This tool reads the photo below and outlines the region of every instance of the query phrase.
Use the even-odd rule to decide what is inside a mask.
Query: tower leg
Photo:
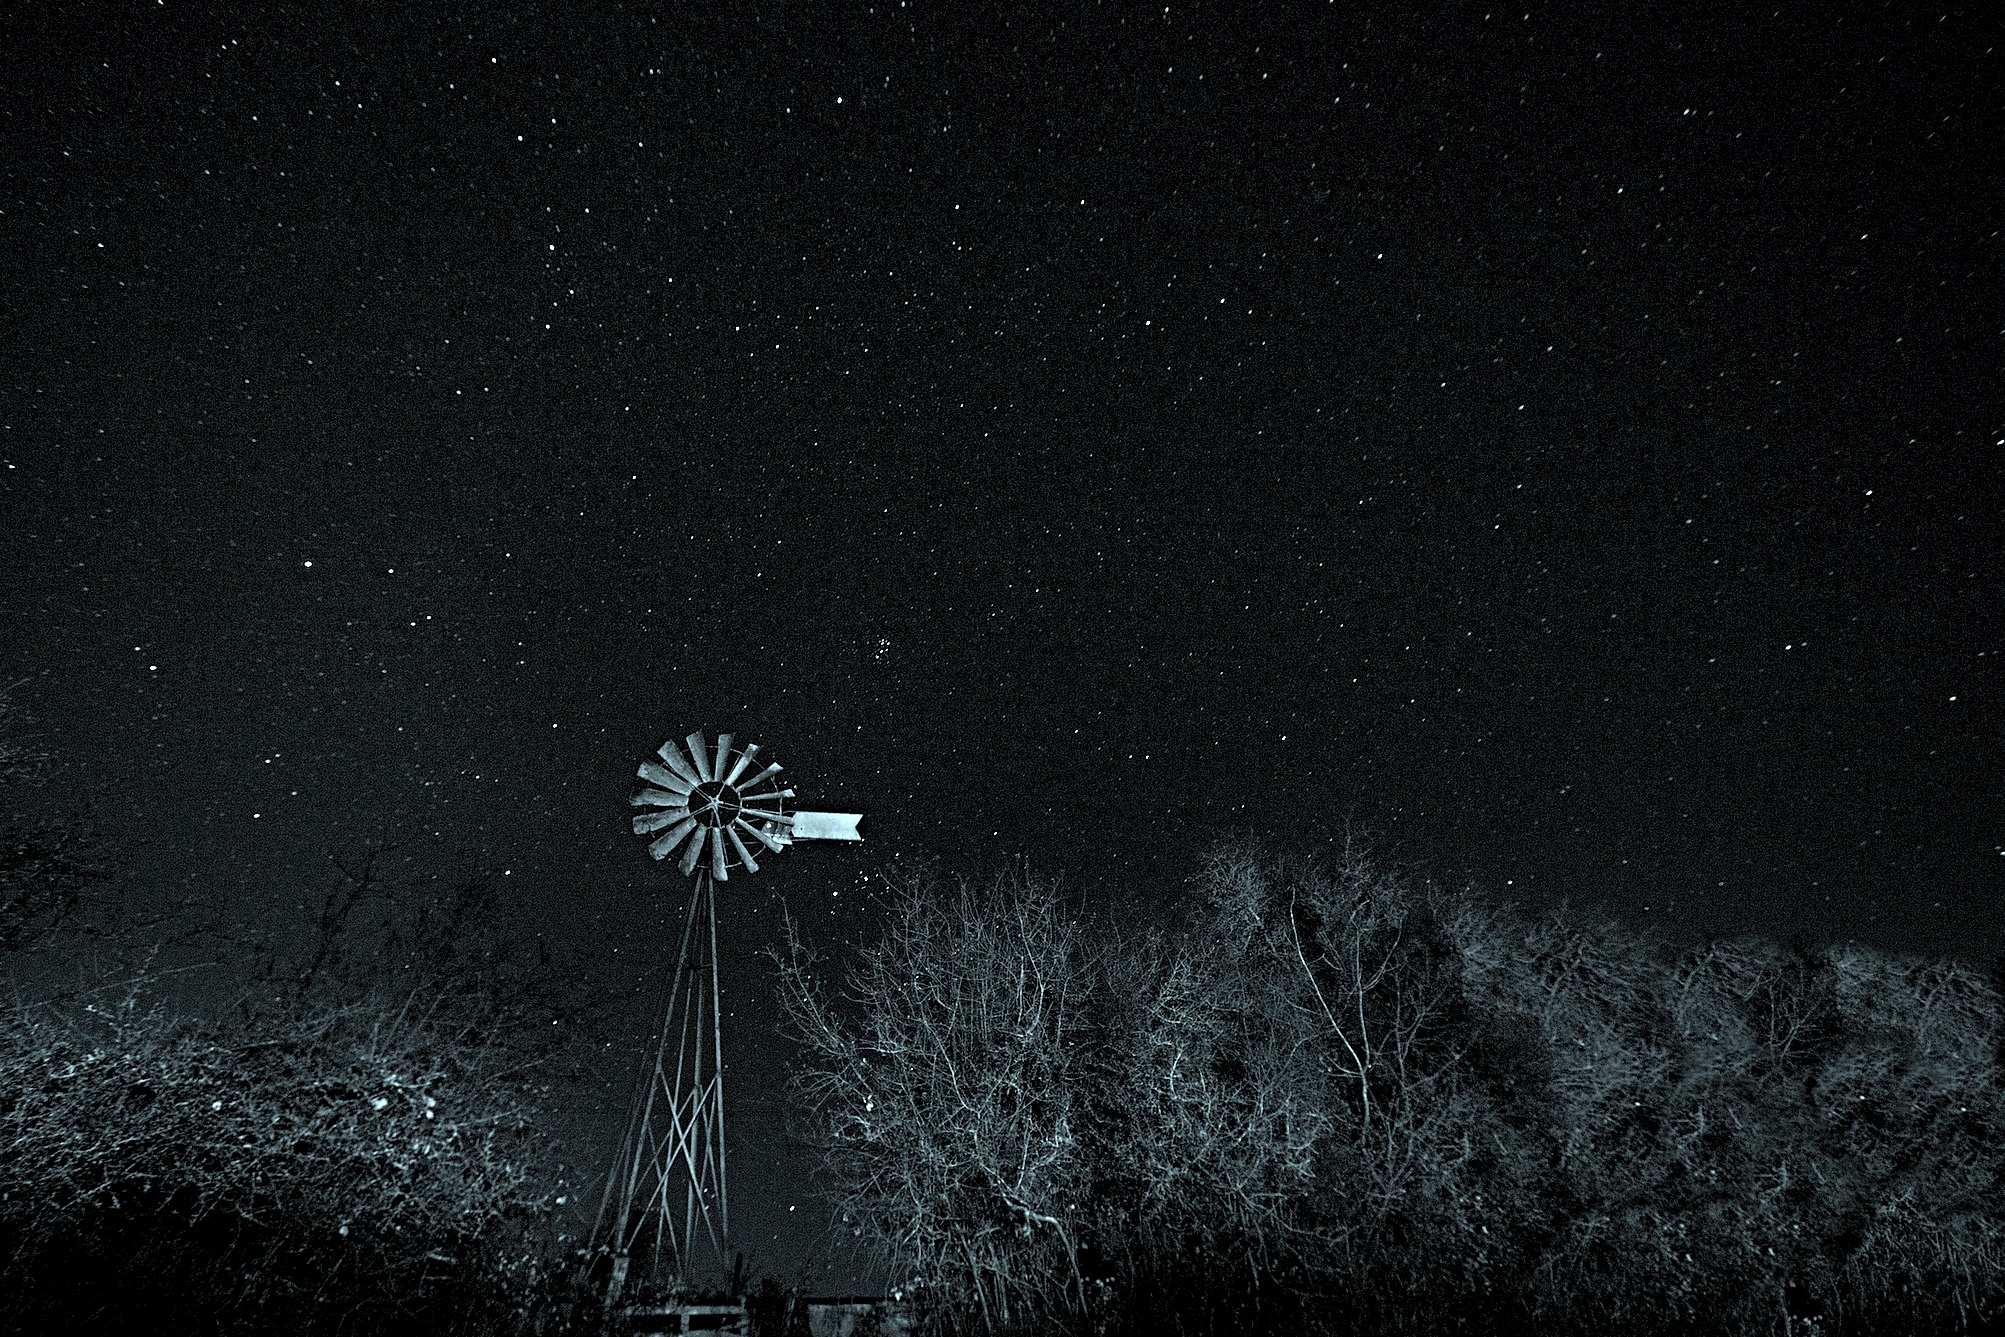
[[[609,1249],[613,1269],[606,1304],[615,1305],[628,1277],[631,1257],[649,1231],[654,1234],[650,1271],[653,1280],[661,1280],[664,1252],[677,1280],[689,1280],[702,1233],[724,1267],[728,1235],[725,1201],[720,975],[717,962],[714,885],[707,869],[696,875],[666,1011],[630,1113],[628,1129],[611,1169],[591,1243]]]

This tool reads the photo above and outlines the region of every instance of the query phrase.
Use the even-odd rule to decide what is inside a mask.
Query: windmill
[[[659,862],[681,850],[676,867],[694,879],[667,1006],[651,1055],[645,1056],[623,1141],[607,1181],[591,1240],[593,1257],[604,1247],[612,1260],[607,1305],[617,1303],[635,1253],[645,1253],[657,1280],[667,1257],[677,1278],[686,1278],[703,1242],[722,1264],[728,1233],[723,1112],[721,993],[716,951],[716,889],[736,869],[759,872],[758,853],[776,854],[798,840],[860,840],[859,814],[787,811],[795,790],[783,786],[778,763],[760,763],[757,743],[733,750],[734,735],[721,734],[712,751],[700,730],[687,736],[688,755],[670,739],[636,773],[646,786],[631,797],[633,832],[653,836],[647,850]]]

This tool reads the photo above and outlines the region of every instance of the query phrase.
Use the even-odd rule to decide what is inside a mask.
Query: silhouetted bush
[[[586,1332],[603,1308],[579,1292],[553,1218],[569,1193],[535,1113],[566,1069],[565,1051],[584,1011],[574,976],[552,961],[538,936],[512,931],[487,876],[441,887],[386,887],[376,872],[382,849],[335,863],[341,878],[307,917],[304,950],[289,951],[283,914],[248,926],[201,922],[188,899],[147,905],[104,894],[103,846],[81,815],[58,808],[54,818],[9,813],[0,824],[0,952],[13,964],[12,1005],[0,1014],[0,1330],[66,1332]],[[0,690],[0,784],[15,792],[47,781],[51,759],[22,740],[25,717]],[[201,1007],[167,987],[190,976],[155,964],[195,945],[205,952],[206,978],[237,980],[236,1005],[218,1008],[214,983]]]
[[[0,1217],[10,1276],[0,1311],[19,1326],[52,1329],[118,1316],[162,1328],[284,1322],[313,1330],[379,1329],[420,1315],[433,1324],[510,1302],[542,1282],[540,1250],[525,1230],[548,1214],[547,1196],[528,1171],[541,1154],[523,1093],[489,1051],[444,1037],[408,1008],[354,1007],[244,1026],[177,1016],[132,987],[111,998],[101,993],[61,1006],[19,1006],[0,1021]]]

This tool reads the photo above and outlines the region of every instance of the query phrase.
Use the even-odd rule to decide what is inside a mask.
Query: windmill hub
[[[691,792],[689,799],[689,811],[701,825],[715,829],[729,826],[735,821],[744,806],[736,788],[726,782],[713,780],[696,786]]]

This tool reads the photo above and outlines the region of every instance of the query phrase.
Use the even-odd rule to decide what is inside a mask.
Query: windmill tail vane
[[[634,834],[652,837],[647,850],[659,862],[677,853],[680,872],[695,877],[664,1019],[640,1075],[621,1148],[607,1179],[592,1237],[593,1255],[603,1249],[612,1262],[606,1305],[617,1303],[633,1256],[651,1243],[653,1271],[658,1281],[666,1258],[678,1279],[689,1278],[699,1240],[707,1240],[721,1266],[729,1240],[725,1179],[721,986],[716,951],[716,888],[735,869],[759,872],[758,853],[775,854],[802,840],[860,841],[861,814],[791,811],[795,791],[780,779],[781,765],[761,759],[757,743],[734,750],[734,734],[721,734],[712,748],[701,731],[686,737],[687,752],[670,739],[636,773],[645,786],[630,798]]]

